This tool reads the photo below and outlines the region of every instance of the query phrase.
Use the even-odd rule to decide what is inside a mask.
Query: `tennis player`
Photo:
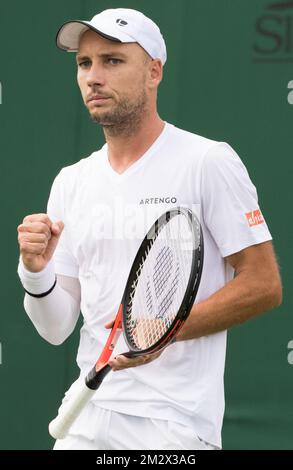
[[[256,189],[239,157],[228,144],[207,139],[180,129],[160,118],[157,109],[157,95],[167,57],[165,43],[157,24],[138,11],[127,9],[111,9],[99,13],[89,21],[69,21],[62,26],[56,36],[59,49],[76,53],[78,83],[84,103],[92,119],[103,128],[106,142],[102,148],[74,165],[62,169],[53,183],[46,214],[28,215],[18,227],[20,251],[19,276],[26,292],[24,303],[26,312],[40,335],[55,346],[64,342],[74,329],[81,310],[84,321],[81,331],[77,359],[81,375],[65,395],[64,403],[94,364],[105,342],[124,289],[130,267],[142,238],[156,217],[170,208],[184,206],[200,211],[205,244],[205,258],[202,280],[195,305],[177,341],[160,354],[132,359],[117,354],[128,350],[121,335],[115,359],[110,361],[113,369],[72,427],[68,438],[56,441],[55,449],[221,449],[221,432],[224,410],[224,393],[223,380],[226,344],[226,330],[279,305],[282,297],[281,283],[269,230],[259,207]]]

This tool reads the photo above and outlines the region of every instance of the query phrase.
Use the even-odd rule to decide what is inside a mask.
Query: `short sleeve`
[[[55,179],[51,188],[50,194],[47,206],[47,213],[50,219],[54,222],[61,220],[64,224],[64,229],[62,233],[53,257],[54,261],[56,274],[58,274],[78,278],[79,268],[76,259],[73,254],[71,247],[70,232],[69,234],[66,218],[66,199],[65,195],[66,179],[62,169]]]
[[[211,148],[203,159],[201,181],[201,209],[204,222],[211,234],[223,257],[236,253],[250,246],[271,240],[272,238],[259,206],[257,192],[242,161],[233,149],[227,143],[220,143]]]

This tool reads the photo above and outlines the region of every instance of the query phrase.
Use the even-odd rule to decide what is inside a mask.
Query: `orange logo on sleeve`
[[[265,222],[262,214],[260,210],[259,209],[248,213],[246,213],[246,217],[250,227],[251,227],[262,224]]]

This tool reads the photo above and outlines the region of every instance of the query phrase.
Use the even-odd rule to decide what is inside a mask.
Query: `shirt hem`
[[[240,244],[235,245],[232,247],[222,248],[220,249],[222,257],[224,258],[228,256],[232,255],[252,246],[261,244],[270,241],[272,241],[272,238],[269,234],[268,236],[253,240],[248,240],[238,243]]]

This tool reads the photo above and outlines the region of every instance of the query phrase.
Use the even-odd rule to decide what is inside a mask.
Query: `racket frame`
[[[122,300],[122,327],[125,341],[130,351],[125,354],[128,357],[135,357],[144,354],[150,354],[158,351],[166,347],[174,338],[183,325],[189,314],[194,302],[199,286],[203,267],[204,247],[202,229],[198,219],[190,209],[181,207],[177,207],[166,212],[160,217],[156,221],[150,229],[142,242],[134,260],[131,268]],[[127,317],[127,310],[137,275],[141,265],[142,258],[167,223],[174,217],[184,213],[188,221],[190,227],[193,234],[192,241],[199,240],[198,246],[193,246],[192,262],[189,279],[184,297],[175,318],[166,332],[155,344],[145,350],[135,349],[127,333],[126,321]]]

